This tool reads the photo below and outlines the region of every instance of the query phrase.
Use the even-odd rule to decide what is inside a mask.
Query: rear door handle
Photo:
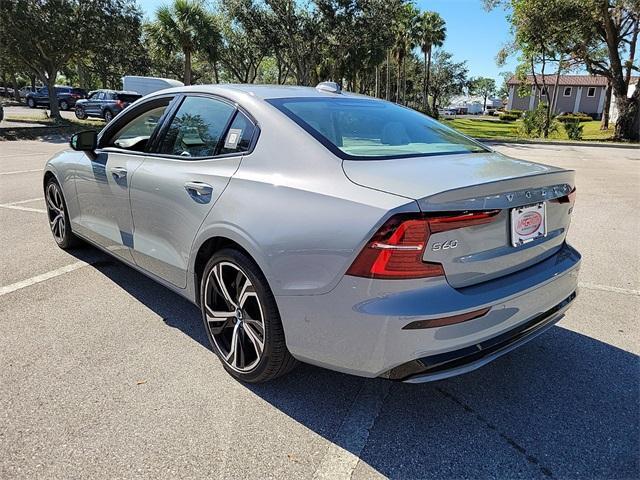
[[[125,178],[127,175],[127,171],[125,168],[121,167],[115,167],[111,169],[111,172],[114,176],[115,177],[119,179]]]
[[[210,195],[213,191],[213,187],[211,185],[201,182],[195,181],[191,181],[185,183],[184,187],[189,194],[193,196],[198,197]]]

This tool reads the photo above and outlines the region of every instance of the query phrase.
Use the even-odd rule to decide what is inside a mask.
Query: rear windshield
[[[287,115],[337,155],[345,159],[379,159],[480,152],[485,152],[489,150],[455,131],[416,111],[388,102],[372,100],[341,98],[286,98],[266,100]]]
[[[133,94],[129,94],[117,93],[116,96],[117,100],[121,100],[121,101],[130,103],[133,102],[138,99],[141,98],[141,95]]]

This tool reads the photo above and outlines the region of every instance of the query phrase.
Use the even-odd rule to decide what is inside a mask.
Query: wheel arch
[[[267,272],[265,271],[264,264],[257,250],[249,242],[233,232],[220,232],[202,237],[193,251],[191,266],[190,270],[193,274],[194,298],[198,306],[200,302],[200,283],[206,265],[208,261],[214,253],[225,248],[232,248],[241,252],[246,255],[255,262],[270,288]]]

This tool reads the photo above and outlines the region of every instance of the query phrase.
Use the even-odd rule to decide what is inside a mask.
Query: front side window
[[[455,131],[416,111],[383,101],[342,98],[284,98],[267,101],[284,113],[341,158],[350,159],[372,159],[395,158],[475,152],[487,152],[486,148]]]
[[[166,109],[170,99],[166,99],[165,103],[150,109],[141,114],[123,126],[111,139],[107,146],[113,146],[119,148],[135,151],[144,151],[148,141],[156,128]]]
[[[214,99],[194,96],[185,98],[172,121],[162,141],[159,153],[187,157],[209,157],[216,154],[216,148],[231,118],[235,111],[235,107],[223,102]]]

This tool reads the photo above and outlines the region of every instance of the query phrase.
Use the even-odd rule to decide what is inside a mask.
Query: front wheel
[[[240,251],[232,249],[223,249],[212,256],[205,268],[200,287],[200,304],[206,332],[213,349],[219,357],[225,369],[235,378],[245,382],[258,383],[274,379],[290,371],[297,363],[286,347],[283,328],[274,297],[263,274],[253,260]]]
[[[113,113],[109,110],[105,110],[104,113],[104,119],[106,123],[108,123],[112,121],[114,117]]]
[[[29,108],[36,108],[36,103],[34,99],[33,98],[29,98],[27,101],[27,104]]]
[[[87,116],[83,108],[81,107],[76,107],[75,112],[75,114],[77,118],[82,120],[87,118]]]
[[[52,177],[47,183],[45,187],[45,198],[50,228],[54,238],[59,247],[63,249],[68,249],[76,246],[79,242],[77,237],[72,233],[65,201],[63,195],[62,191],[57,181]]]

